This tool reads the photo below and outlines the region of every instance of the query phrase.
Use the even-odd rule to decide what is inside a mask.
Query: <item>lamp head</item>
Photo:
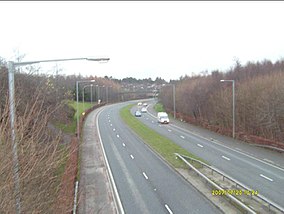
[[[96,61],[107,62],[111,59],[109,58],[86,58],[86,60],[91,61]]]

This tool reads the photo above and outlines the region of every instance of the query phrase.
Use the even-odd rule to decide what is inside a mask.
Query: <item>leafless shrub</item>
[[[232,129],[232,84],[226,83],[220,83],[220,79],[228,79],[235,80],[236,112],[236,126],[237,136],[242,135],[253,135],[269,139],[280,142],[284,141],[284,120],[283,116],[284,102],[284,59],[273,63],[267,60],[255,63],[249,61],[244,67],[237,61],[235,67],[224,73],[215,70],[211,75],[201,75],[190,77],[186,76],[177,81],[176,86],[176,108],[178,116],[191,122],[204,126],[213,130],[217,130],[223,134],[227,133],[232,134],[226,130]],[[172,87],[168,87],[163,88],[159,96],[160,99],[168,111],[173,111],[173,96]]]
[[[47,88],[39,84],[35,90],[28,90],[24,85],[15,89],[22,95],[16,97],[16,119],[15,128],[18,153],[20,188],[21,209],[22,213],[55,213],[55,204],[59,190],[62,173],[62,169],[64,162],[69,155],[68,151],[68,147],[60,145],[61,136],[51,136],[47,127],[51,114],[61,106],[52,103],[48,103],[46,92]],[[14,187],[13,172],[11,136],[8,102],[8,97],[4,96],[1,100],[0,117],[0,209],[0,213],[15,213],[15,204]]]

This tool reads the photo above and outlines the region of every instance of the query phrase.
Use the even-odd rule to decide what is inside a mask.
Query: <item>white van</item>
[[[168,124],[169,122],[168,114],[165,112],[158,112],[157,117],[159,123]]]

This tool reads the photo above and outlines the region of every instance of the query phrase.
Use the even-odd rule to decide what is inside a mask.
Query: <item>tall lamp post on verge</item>
[[[174,110],[174,119],[176,119],[176,93],[175,88],[176,90],[175,85],[174,83],[173,85],[173,98],[174,108],[173,106]]]
[[[76,81],[76,98],[77,114],[77,138],[79,141],[80,135],[79,120],[79,108],[78,104],[79,100],[78,93],[79,95],[78,91],[79,83],[86,83],[95,82],[95,80],[90,80],[86,81]]]
[[[106,101],[108,105],[109,97],[109,88],[112,88],[112,86],[106,86],[106,97],[107,95]]]
[[[176,119],[176,89],[175,84],[171,83],[167,84],[168,85],[172,85],[173,89],[173,105],[174,115],[174,119]]]
[[[100,103],[100,91],[99,87],[101,86],[97,85],[96,84],[97,90],[97,101],[99,105]]]
[[[15,189],[14,191],[15,196],[16,210],[16,214],[20,214],[21,212],[20,190],[19,173],[19,167],[17,149],[16,137],[15,128],[15,88],[14,81],[15,71],[15,67],[28,65],[37,63],[48,62],[68,61],[77,60],[99,61],[107,61],[110,59],[108,58],[90,58],[84,57],[86,58],[74,58],[62,59],[40,60],[36,61],[18,62],[9,61],[8,64],[8,68],[9,90],[9,102],[10,112],[9,110],[10,115],[11,135],[12,144],[13,162],[13,177]]]
[[[232,137],[235,138],[235,80],[222,80],[224,79],[220,80],[220,82],[232,82],[232,93],[233,99],[232,97],[233,101],[233,130]]]
[[[93,84],[89,85],[87,85],[83,87],[82,95],[83,103],[83,109],[85,112],[84,98],[84,91],[86,87],[91,87],[91,104],[92,102],[92,88]]]
[[[108,103],[108,97],[109,95],[108,88],[113,86],[102,85],[104,86],[100,86],[106,89],[106,103]]]
[[[91,98],[91,106],[93,103],[93,96],[92,91],[93,93],[93,87],[92,89],[93,85],[92,83],[91,86],[91,90],[90,94]]]

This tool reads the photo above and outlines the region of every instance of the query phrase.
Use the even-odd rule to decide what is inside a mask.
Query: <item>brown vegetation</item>
[[[188,122],[199,125],[220,133],[231,136],[232,131],[232,84],[229,82],[220,83],[220,79],[235,80],[236,116],[236,137],[249,142],[276,146],[284,148],[284,132],[284,83],[284,60],[273,63],[265,59],[264,61],[255,63],[249,62],[243,67],[237,61],[235,67],[224,73],[217,71],[213,71],[211,75],[187,77],[182,77],[179,81],[175,82],[176,86],[176,109],[178,117]],[[167,110],[173,112],[172,87],[169,86],[162,89],[159,96],[160,100]]]
[[[76,85],[76,81],[80,80],[95,79],[97,85],[109,86],[108,97],[110,103],[119,100],[119,85],[111,80],[97,77],[92,77],[85,79],[80,76],[40,75],[35,75],[36,70],[31,66],[28,72],[15,72],[15,92],[16,118],[15,128],[18,153],[21,209],[22,213],[70,213],[73,207],[74,187],[74,183],[77,175],[78,149],[78,144],[77,140],[73,138],[72,143],[62,144],[63,140],[62,135],[60,131],[54,131],[56,122],[65,123],[69,123],[73,120],[74,112],[62,101],[75,98]],[[0,161],[0,213],[15,213],[15,203],[12,154],[11,135],[8,96],[8,72],[6,67],[2,65],[6,63],[1,61],[0,66]],[[100,98],[104,103],[106,100],[106,86],[100,90]],[[86,87],[85,94],[85,101],[90,101],[90,92]],[[97,99],[98,94],[94,93],[94,100]],[[81,91],[79,91],[80,100],[82,100]]]
[[[56,213],[58,196],[61,179],[66,161],[72,152],[69,145],[65,145],[61,144],[62,138],[61,134],[56,134],[48,128],[48,124],[55,120],[63,119],[61,115],[65,116],[69,114],[65,105],[60,101],[71,97],[66,92],[54,97],[56,90],[52,84],[49,77],[44,75],[34,75],[31,73],[21,73],[17,72],[15,75],[15,101],[16,111],[15,126],[17,149],[19,168],[19,174],[21,209],[21,213]],[[15,201],[14,188],[11,135],[8,99],[8,75],[6,67],[0,67],[0,160],[0,213],[15,213]]]
[[[33,83],[23,77],[20,85],[17,84],[16,93],[16,121],[15,126],[16,140],[18,151],[19,173],[21,208],[22,213],[54,213],[53,205],[58,193],[58,184],[60,180],[60,175],[58,171],[66,153],[64,152],[65,148],[60,146],[60,136],[52,136],[47,128],[47,124],[54,110],[57,106],[48,105],[48,99],[43,92],[46,88],[35,85],[32,89]],[[5,84],[1,84],[0,131],[0,173],[0,203],[1,211],[8,213],[15,213],[15,203],[14,188],[13,171],[12,152],[10,123],[8,105],[7,90],[4,88]],[[1,69],[1,82],[8,81],[3,74],[7,73]]]

